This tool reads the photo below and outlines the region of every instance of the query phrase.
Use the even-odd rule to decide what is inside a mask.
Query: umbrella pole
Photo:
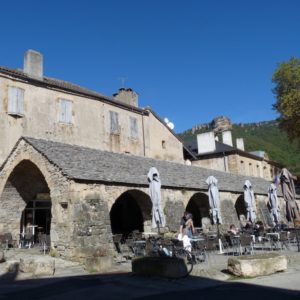
[[[217,234],[219,246],[219,254],[224,254],[222,244],[222,242],[220,238],[219,223],[219,218],[217,213]]]

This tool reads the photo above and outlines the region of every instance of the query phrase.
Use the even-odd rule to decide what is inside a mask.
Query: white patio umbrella
[[[219,191],[217,186],[218,180],[213,176],[209,176],[206,181],[208,185],[209,204],[210,206],[210,213],[213,224],[217,224],[219,247],[220,253],[223,253],[223,249],[221,239],[220,240],[219,226],[222,222],[220,211],[220,206]]]
[[[158,232],[160,227],[165,227],[166,223],[165,218],[165,216],[161,207],[161,183],[159,173],[155,167],[151,167],[147,175],[149,184],[149,192],[152,203],[152,228],[158,228]]]
[[[222,222],[220,211],[220,207],[219,192],[217,185],[218,181],[214,176],[209,176],[206,181],[206,182],[208,185],[208,192],[210,209],[210,213],[213,224],[221,224]]]
[[[252,221],[250,222],[254,223],[256,219],[255,205],[255,201],[254,194],[251,183],[249,180],[246,180],[244,184],[244,200],[247,212],[247,220]]]
[[[280,212],[278,204],[277,191],[277,187],[272,183],[269,188],[268,191],[268,204],[271,210],[271,214],[273,221],[273,222],[278,223],[280,219]]]

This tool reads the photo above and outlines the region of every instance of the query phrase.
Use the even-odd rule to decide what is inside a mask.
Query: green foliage
[[[234,124],[232,129],[233,141],[237,138],[244,138],[245,150],[248,152],[259,150],[265,151],[268,155],[270,160],[272,160],[282,164],[288,168],[293,174],[300,174],[300,153],[298,145],[294,142],[290,142],[286,133],[279,128],[277,121],[269,121],[267,122],[244,124]],[[191,135],[191,129],[181,134],[182,139]],[[195,132],[195,134],[201,133],[203,131],[201,130]]]
[[[278,111],[280,115],[279,122],[280,127],[286,131],[288,136],[290,140],[298,141],[300,145],[300,59],[296,58],[292,58],[287,62],[282,62],[279,66],[275,71],[272,79],[275,84],[274,92],[277,98],[277,102],[275,103],[274,108]]]

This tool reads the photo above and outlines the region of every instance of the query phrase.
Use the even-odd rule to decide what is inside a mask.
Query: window
[[[162,140],[162,148],[165,149],[166,149],[166,141],[164,140]]]
[[[72,123],[72,101],[64,99],[60,99],[60,107],[59,122],[71,124],[69,123]]]
[[[118,113],[116,112],[110,111],[110,130],[111,134],[118,134],[120,133],[120,129],[118,117]]]
[[[138,131],[137,124],[137,120],[136,118],[130,117],[130,132],[131,138],[136,139],[138,138]]]
[[[20,88],[16,87],[9,87],[8,96],[8,114],[22,116],[23,114],[24,93],[24,90]]]

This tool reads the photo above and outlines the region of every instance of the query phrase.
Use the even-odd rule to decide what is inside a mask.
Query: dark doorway
[[[135,190],[131,190],[124,193],[116,200],[111,209],[110,214],[111,225],[112,233],[115,234],[121,233],[126,235],[135,230],[142,232],[144,231],[144,222],[151,219],[151,212],[152,204],[149,196],[141,191]]]
[[[20,239],[24,239],[25,233],[31,233],[33,242],[38,240],[38,233],[50,235],[51,223],[51,206],[50,191],[44,176],[35,164],[28,160],[23,160],[13,170],[8,179],[4,191],[4,195],[6,192],[6,197],[3,201],[7,201],[7,211],[11,205],[11,209],[15,209],[14,204],[15,206],[17,202],[19,206],[19,211],[14,213],[14,218],[6,221],[13,224],[7,225],[14,231],[19,228]]]
[[[187,206],[185,210],[193,214],[193,222],[195,227],[202,227],[202,218],[210,218],[209,211],[209,200],[207,195],[203,193],[195,193],[189,201]]]
[[[235,204],[235,208],[237,213],[238,218],[240,221],[240,216],[243,215],[244,215],[245,219],[246,219],[247,215],[247,212],[244,199],[244,195],[240,195],[237,199]]]

